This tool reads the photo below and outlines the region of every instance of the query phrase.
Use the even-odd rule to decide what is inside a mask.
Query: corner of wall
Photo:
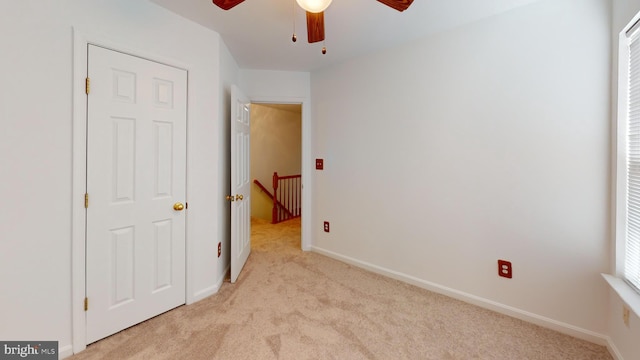
[[[220,159],[219,173],[220,181],[220,188],[218,189],[220,201],[220,225],[218,243],[220,243],[222,248],[222,253],[219,258],[218,269],[219,277],[224,278],[229,269],[230,264],[231,210],[229,203],[223,200],[230,190],[231,186],[231,176],[230,172],[231,162],[230,142],[231,94],[231,86],[239,84],[239,74],[240,70],[236,61],[233,57],[223,40],[221,38],[219,43],[220,55],[220,65],[219,69],[220,89],[219,107],[218,111],[220,119],[218,139],[219,143]]]

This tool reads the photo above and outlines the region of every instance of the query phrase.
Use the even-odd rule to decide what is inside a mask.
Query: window
[[[618,96],[617,147],[617,164],[616,197],[617,201],[616,212],[616,260],[617,273],[638,292],[640,288],[640,19],[636,16],[633,22],[621,32],[619,40]]]

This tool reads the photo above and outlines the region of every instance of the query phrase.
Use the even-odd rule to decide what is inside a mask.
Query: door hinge
[[[84,300],[84,311],[88,311],[88,297],[85,297]]]
[[[89,204],[89,197],[88,193],[85,193],[84,200],[84,207],[87,208],[88,208]]]
[[[85,82],[85,86],[86,94],[88,95],[90,92],[90,79],[91,78],[87,77]]]

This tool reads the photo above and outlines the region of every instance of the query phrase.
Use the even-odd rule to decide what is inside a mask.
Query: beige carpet
[[[237,284],[224,283],[218,294],[190,306],[183,306],[91,345],[71,360],[92,359],[368,359],[508,359],[512,360],[539,359],[612,359],[605,348],[455,300],[356,268],[317,254],[300,251],[299,221],[290,221],[276,226],[255,219],[252,223],[253,250]]]

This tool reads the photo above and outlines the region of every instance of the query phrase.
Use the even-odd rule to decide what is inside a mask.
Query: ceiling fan
[[[324,27],[324,10],[331,4],[332,0],[296,0],[299,6],[306,11],[307,27],[308,42],[313,43],[325,40]],[[414,0],[376,0],[400,12],[408,9]],[[224,10],[228,10],[243,2],[245,0],[212,0],[213,3]],[[293,41],[295,42],[296,38],[294,33]],[[327,51],[323,49],[323,54]]]

